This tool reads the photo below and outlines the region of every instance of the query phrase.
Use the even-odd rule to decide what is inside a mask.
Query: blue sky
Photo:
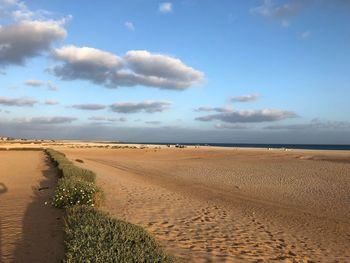
[[[105,1],[42,1],[0,0],[0,135],[34,138],[73,139],[99,139],[133,141],[148,141],[254,143],[350,143],[350,107],[348,101],[350,97],[350,18],[350,0],[276,0],[234,1],[192,0],[170,1],[137,0]]]

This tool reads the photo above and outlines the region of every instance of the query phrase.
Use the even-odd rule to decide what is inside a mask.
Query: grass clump
[[[69,263],[78,262],[94,262],[98,263],[119,262],[174,262],[174,259],[166,255],[162,250],[154,238],[151,236],[142,228],[124,221],[112,218],[106,214],[91,207],[85,206],[75,206],[67,210],[67,221],[65,230],[66,238],[66,258],[65,262]]]

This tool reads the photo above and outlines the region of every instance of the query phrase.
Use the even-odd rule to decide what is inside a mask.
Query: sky
[[[7,136],[37,139],[69,139],[114,140],[133,142],[249,143],[279,143],[350,144],[350,0],[249,0],[245,1],[223,0],[182,0],[174,1],[138,0],[72,1],[64,0],[36,1],[0,0],[0,136]]]

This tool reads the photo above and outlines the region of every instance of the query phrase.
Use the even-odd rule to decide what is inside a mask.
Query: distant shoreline
[[[269,149],[267,148],[276,149],[286,149],[307,150],[335,150],[350,151],[350,145],[324,144],[257,144],[251,143],[253,144],[247,143],[208,143],[181,143],[161,142],[163,143],[155,142],[108,142],[114,144],[129,144],[152,145],[173,145],[196,146],[205,146],[214,147],[237,148],[258,148]]]

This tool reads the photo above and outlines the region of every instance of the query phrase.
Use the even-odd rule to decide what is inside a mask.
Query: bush
[[[70,177],[76,177],[91,183],[95,182],[96,176],[97,175],[93,172],[89,170],[78,167],[73,164],[66,164],[62,165],[59,165],[58,168],[60,169],[62,176],[67,178]]]
[[[67,210],[67,218],[65,230],[66,238],[66,257],[65,262],[69,263],[78,262],[94,262],[98,263],[119,262],[174,262],[174,259],[166,255],[152,236],[151,236],[142,228],[124,221],[111,218],[106,214],[87,206],[77,206]]]
[[[100,203],[102,198],[102,192],[97,186],[92,183],[76,178],[68,178],[64,177],[59,180],[55,192],[53,199],[53,205],[58,208],[65,208],[70,206],[79,205],[83,205],[94,206]]]

